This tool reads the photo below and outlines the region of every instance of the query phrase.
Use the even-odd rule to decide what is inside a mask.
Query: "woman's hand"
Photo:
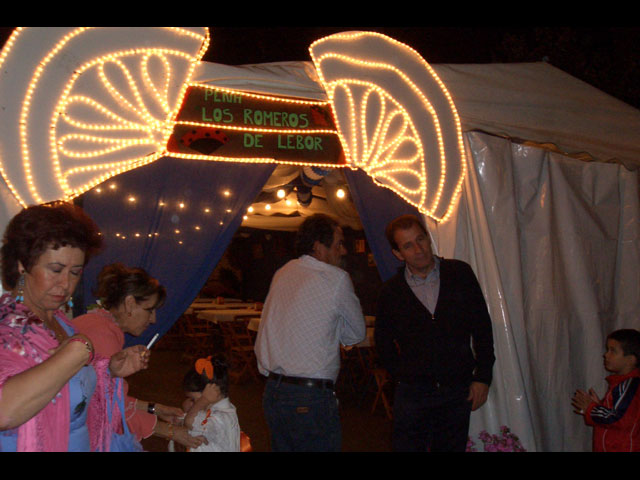
[[[158,417],[167,422],[175,425],[179,425],[182,421],[185,415],[185,413],[182,409],[175,407],[168,406],[160,404],[156,404],[155,412]]]
[[[85,366],[92,353],[84,343],[89,340],[81,335],[76,335],[67,339],[51,351],[51,356],[43,362],[8,378],[2,386],[2,395],[0,395],[0,431],[16,428],[31,419],[49,404],[73,376]],[[82,339],[82,342],[70,340],[75,337]]]
[[[56,347],[48,350],[49,355],[53,355],[64,348],[71,343],[77,342],[77,340],[81,340],[80,344],[84,344],[84,349],[86,352],[86,358],[85,365],[93,354],[94,350],[91,340],[86,336],[79,333],[67,338],[63,341]],[[79,344],[76,348],[80,348]]]
[[[126,377],[144,369],[148,368],[148,365],[150,354],[149,350],[143,345],[137,345],[126,348],[115,354],[111,358],[109,366],[112,376]]]
[[[178,443],[188,448],[196,448],[203,444],[208,444],[207,440],[204,436],[200,436],[194,437],[189,435],[187,427],[181,426],[174,426],[173,440]]]
[[[182,403],[182,409],[184,412],[188,412],[193,407],[194,403],[195,403],[193,399],[189,398],[186,398]]]

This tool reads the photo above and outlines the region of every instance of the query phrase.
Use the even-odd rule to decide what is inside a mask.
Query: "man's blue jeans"
[[[330,451],[340,451],[342,435],[337,398],[332,390],[291,384],[269,379],[266,384],[263,399],[263,407],[265,416],[271,435],[271,448],[273,452],[284,451],[300,451],[307,452]]]

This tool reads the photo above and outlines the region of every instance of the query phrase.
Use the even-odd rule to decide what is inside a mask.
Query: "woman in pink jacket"
[[[130,347],[109,358],[101,356],[87,337],[75,330],[65,314],[66,307],[81,277],[85,264],[101,248],[102,242],[97,225],[78,207],[64,201],[26,207],[10,221],[5,231],[0,252],[3,286],[8,292],[0,297],[0,451],[109,451],[111,434],[121,426],[121,417],[115,414],[109,422],[107,406],[113,392],[117,377],[129,375],[147,366],[148,351],[144,346]]]

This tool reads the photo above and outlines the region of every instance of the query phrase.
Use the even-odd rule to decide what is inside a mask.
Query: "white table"
[[[367,338],[360,343],[354,346],[358,346],[367,347],[373,345],[373,327],[375,323],[375,316],[365,316],[365,321],[367,328]],[[248,329],[257,332],[259,326],[260,320],[260,316],[256,316],[258,317],[251,318],[248,325]]]
[[[243,316],[254,316],[259,318],[262,312],[251,308],[228,308],[226,309],[214,309],[200,310],[196,312],[196,317],[215,323],[234,320],[236,316],[242,315]]]
[[[256,302],[238,303],[234,303],[220,304],[208,302],[193,302],[187,309],[185,313],[189,314],[194,313],[203,310],[219,310],[238,309],[242,309],[253,308]]]
[[[247,329],[252,331],[254,332],[258,332],[260,322],[261,318],[260,316],[256,316],[258,317],[254,317],[250,318],[247,327]]]

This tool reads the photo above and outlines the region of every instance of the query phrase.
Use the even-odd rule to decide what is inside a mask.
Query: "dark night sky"
[[[545,61],[635,107],[640,109],[640,27],[577,27],[555,26],[546,27],[524,26],[457,26],[381,27],[340,25],[333,27],[302,26],[246,27],[210,27],[211,43],[204,60],[219,63],[233,65],[296,60],[310,60],[308,48],[313,41],[336,32],[352,30],[368,30],[383,33],[414,48],[430,63],[473,63]],[[0,27],[0,41],[3,45],[13,27]]]
[[[336,32],[352,30],[371,30],[385,34],[414,48],[430,63],[474,63],[546,61],[572,75],[640,109],[640,27],[517,27],[473,26],[393,27],[342,26],[333,27],[210,27],[212,42],[205,60],[230,65],[292,60],[311,60],[307,48],[313,41]]]

